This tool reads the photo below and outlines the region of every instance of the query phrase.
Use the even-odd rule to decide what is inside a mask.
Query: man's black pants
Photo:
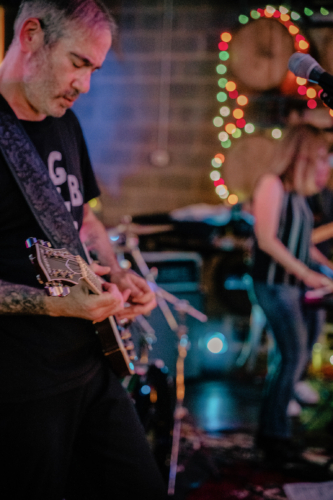
[[[2,458],[0,472],[0,497],[9,500],[61,500],[65,498],[69,500],[134,500],[139,497],[148,500],[160,500],[166,497],[166,489],[151,453],[132,401],[115,376],[107,367],[103,367],[92,380],[83,386],[52,397],[21,403],[2,403],[0,410],[0,453]]]

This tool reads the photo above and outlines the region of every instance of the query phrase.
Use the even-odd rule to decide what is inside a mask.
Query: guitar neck
[[[82,277],[86,282],[89,287],[89,288],[94,294],[101,295],[103,292],[103,284],[104,280],[93,272],[86,263],[80,256],[75,256],[76,260],[80,267]]]

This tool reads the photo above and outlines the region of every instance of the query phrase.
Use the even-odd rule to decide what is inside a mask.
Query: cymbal
[[[143,225],[135,223],[131,223],[129,224],[121,224],[117,226],[113,229],[111,227],[110,232],[115,233],[132,233],[139,236],[142,235],[149,235],[166,232],[171,231],[175,228],[173,224],[149,225]]]

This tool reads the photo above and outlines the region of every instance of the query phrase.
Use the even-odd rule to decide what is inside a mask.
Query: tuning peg
[[[128,351],[133,351],[134,347],[135,347],[133,342],[131,341],[127,341],[125,345],[125,349]]]
[[[28,238],[25,242],[26,248],[30,248],[37,243],[37,239],[35,237],[32,237]]]
[[[36,277],[37,280],[40,284],[44,284],[44,281],[42,280],[40,275],[38,274]]]
[[[51,248],[52,246],[50,242],[42,240],[43,239],[39,239],[38,242],[40,245],[46,247]]]
[[[48,296],[58,297],[62,296],[64,289],[61,285],[46,285],[45,288],[45,290]]]
[[[124,341],[130,339],[131,339],[131,333],[128,331],[124,330],[124,331],[120,333],[121,337],[122,340]]]

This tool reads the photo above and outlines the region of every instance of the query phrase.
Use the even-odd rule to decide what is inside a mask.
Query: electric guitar
[[[50,243],[30,237],[26,242],[26,246],[31,249],[32,253],[29,257],[32,263],[38,271],[37,279],[40,283],[45,285],[45,290],[48,296],[64,297],[70,293],[70,287],[74,286],[79,284],[80,280],[84,280],[91,292],[98,295],[103,294],[103,279],[95,274],[81,257],[73,255],[65,249],[53,249]],[[134,366],[133,361],[137,358],[134,349],[134,345],[129,330],[118,325],[112,315],[101,322],[95,324],[97,334],[101,343],[102,350],[106,358],[117,376],[123,377],[134,373]]]

